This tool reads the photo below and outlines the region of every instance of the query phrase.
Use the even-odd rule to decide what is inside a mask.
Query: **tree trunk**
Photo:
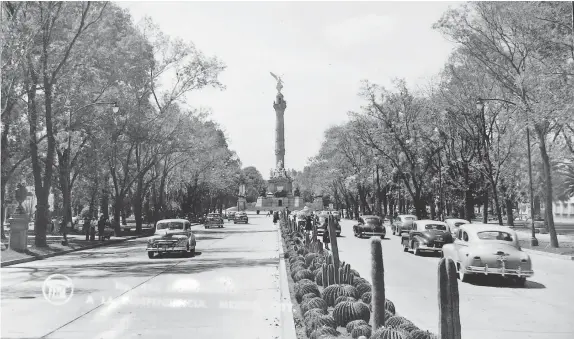
[[[507,218],[507,222],[508,226],[514,226],[514,221],[513,223],[514,218],[513,213],[513,202],[511,198],[506,198],[505,201]]]
[[[488,191],[486,188],[485,191],[483,195],[483,223],[486,224],[488,223],[488,208],[489,202],[488,195]]]
[[[536,129],[538,135],[539,143],[539,147],[543,163],[545,187],[545,216],[546,214],[545,223],[547,228],[550,235],[550,243],[552,248],[558,248],[559,246],[553,218],[553,199],[552,176],[550,162],[546,147],[546,142],[545,135],[541,132],[539,128]]]
[[[387,192],[388,188],[389,187],[385,186],[382,193],[382,197],[383,213],[384,216],[388,215],[388,208],[387,203],[388,205]]]
[[[1,187],[1,204],[0,219],[1,225],[0,223],[1,235],[1,239],[6,239],[6,237],[4,231],[5,211],[6,213],[5,201],[5,197],[7,180],[4,180],[4,178],[2,178]]]
[[[140,175],[136,183],[136,188],[135,193],[132,200],[132,204],[133,212],[136,224],[136,234],[140,234],[142,232],[143,218],[142,213],[143,201],[142,197],[143,193],[143,179]]]
[[[497,189],[495,185],[492,185],[493,196],[493,200],[494,206],[496,211],[499,224],[500,225],[502,226],[503,224],[502,213],[498,195]]]
[[[435,204],[434,199],[431,199],[430,204],[429,202],[431,215],[430,218],[431,220],[435,220],[436,214],[435,208],[436,208]]]
[[[118,236],[121,234],[120,219],[121,213],[123,206],[124,198],[125,197],[116,195],[114,201],[114,208],[113,212],[114,214],[112,227],[114,228],[116,236]]]

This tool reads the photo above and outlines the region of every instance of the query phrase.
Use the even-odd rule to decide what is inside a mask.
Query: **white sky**
[[[228,136],[231,149],[237,152],[244,166],[255,166],[267,179],[270,169],[275,167],[274,143],[275,119],[273,104],[276,93],[276,83],[269,71],[282,76],[284,83],[283,93],[287,102],[285,114],[286,167],[302,170],[308,158],[316,155],[323,139],[323,132],[330,126],[347,121],[347,111],[358,110],[363,103],[357,95],[363,78],[387,86],[394,77],[404,77],[410,85],[424,84],[431,76],[436,75],[444,64],[453,46],[431,27],[449,6],[457,6],[455,2],[168,2],[119,2],[120,6],[128,8],[136,21],[149,15],[164,33],[192,42],[207,55],[217,55],[228,67],[220,78],[227,88],[223,91],[208,89],[188,96],[189,105],[209,107],[213,110],[212,118],[220,124]]]

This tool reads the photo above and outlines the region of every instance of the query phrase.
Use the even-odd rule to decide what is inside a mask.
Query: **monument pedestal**
[[[237,209],[239,211],[245,211],[247,208],[247,202],[245,197],[244,196],[240,196],[239,198],[238,196]]]
[[[29,221],[29,219],[25,211],[21,210],[13,214],[10,223],[10,248],[16,251],[25,251],[27,248],[27,236]]]

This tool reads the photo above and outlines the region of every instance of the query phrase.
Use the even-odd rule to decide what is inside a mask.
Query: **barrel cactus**
[[[363,320],[367,323],[370,319],[370,312],[367,305],[361,302],[346,301],[348,302],[342,302],[336,305],[333,311],[333,316],[338,326],[345,327],[350,321],[357,320]]]
[[[348,333],[351,333],[353,329],[354,328],[359,325],[368,325],[368,322],[364,321],[366,320],[358,319],[360,320],[355,320],[351,321],[346,325],[346,329]]]
[[[309,336],[309,339],[326,339],[335,338],[339,336],[340,334],[337,330],[331,327],[327,326],[323,326],[319,328],[318,328],[312,332]]]
[[[318,297],[318,295],[314,293],[308,293],[304,295],[303,294],[302,301],[300,302],[304,302],[304,301]]]
[[[293,277],[294,281],[296,282],[303,279],[314,279],[314,276],[312,272],[306,269],[304,269],[296,272]]]
[[[307,266],[310,266],[313,262],[314,259],[318,257],[319,256],[315,253],[307,253],[309,254],[305,255],[305,262]]]
[[[305,261],[304,257],[300,256],[294,256],[289,259],[289,263],[292,264],[297,261],[305,262],[303,261]]]
[[[351,301],[356,301],[356,299],[352,297],[346,296],[339,296],[335,301],[335,305],[336,305],[342,302]]]
[[[412,325],[412,322],[405,318],[401,316],[393,316],[386,320],[385,326],[388,328],[397,329],[402,325],[406,323],[411,323]]]
[[[318,285],[322,286],[323,284],[323,273],[322,268],[319,268],[316,272],[315,277],[315,281]]]
[[[313,283],[309,284],[310,283],[306,283],[299,286],[296,290],[296,298],[297,302],[301,303],[302,300],[304,295],[312,293],[316,295],[316,296],[320,296],[321,294],[320,293],[317,285]]]
[[[386,298],[385,305],[385,309],[388,311],[393,315],[397,314],[396,313],[395,307],[393,302],[387,299]]]
[[[363,283],[356,286],[355,286],[359,294],[359,296],[361,296],[365,293],[367,292],[371,292],[372,288],[373,287],[369,284],[367,283]]]
[[[419,330],[419,328],[413,324],[409,322],[405,323],[404,323],[399,326],[398,329],[410,333],[416,330]]]
[[[393,329],[382,327],[380,327],[380,328],[373,332],[370,338],[371,339],[407,339],[404,332]]]
[[[320,308],[316,308],[318,309],[312,309],[308,310],[303,316],[305,324],[306,323],[310,322],[314,318],[325,315],[328,315],[328,311],[325,310]]]
[[[301,302],[301,310],[303,315],[308,311],[312,309],[317,309],[315,308],[323,309],[327,312],[327,305],[325,301],[321,298],[317,297]]]
[[[355,287],[361,284],[367,283],[367,284],[370,282],[365,279],[357,276],[356,275],[353,282],[353,286],[355,286]]]
[[[356,270],[352,269],[351,268],[350,273],[354,275],[355,279],[360,278],[360,275]]]
[[[428,331],[417,330],[413,330],[415,331],[410,332],[407,338],[405,339],[438,339],[438,336]]]
[[[309,319],[306,323],[306,333],[308,336],[315,330],[324,326],[330,327],[334,329],[336,329],[336,323],[332,316],[330,315],[319,315]]]
[[[372,298],[372,292],[366,292],[362,294],[360,299],[365,303],[367,304],[371,304]]]
[[[345,290],[345,294],[354,298],[357,299],[361,296],[360,295],[355,287],[351,285],[345,285],[347,284],[341,285],[344,290]]]
[[[355,339],[360,337],[363,336],[367,338],[371,337],[372,330],[371,326],[367,325],[358,325],[350,332],[353,339],[354,338]]]

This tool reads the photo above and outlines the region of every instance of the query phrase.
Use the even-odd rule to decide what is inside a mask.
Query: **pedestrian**
[[[312,216],[310,215],[306,217],[305,224],[305,229],[306,233],[311,234],[312,234],[313,230],[313,223]]]
[[[84,228],[83,230],[85,234],[85,240],[88,241],[89,239],[91,227],[91,221],[89,217],[87,215],[84,219],[84,223],[83,228]]]
[[[106,225],[107,220],[103,214],[100,218],[100,219],[98,222],[98,241],[103,241],[104,237],[103,239],[104,230]]]
[[[278,212],[276,210],[273,215],[273,222],[275,225],[278,220],[279,218]]]
[[[323,237],[323,243],[325,244],[325,248],[326,250],[330,250],[329,246],[330,240],[328,223],[325,217],[325,220],[322,226],[324,228]]]

